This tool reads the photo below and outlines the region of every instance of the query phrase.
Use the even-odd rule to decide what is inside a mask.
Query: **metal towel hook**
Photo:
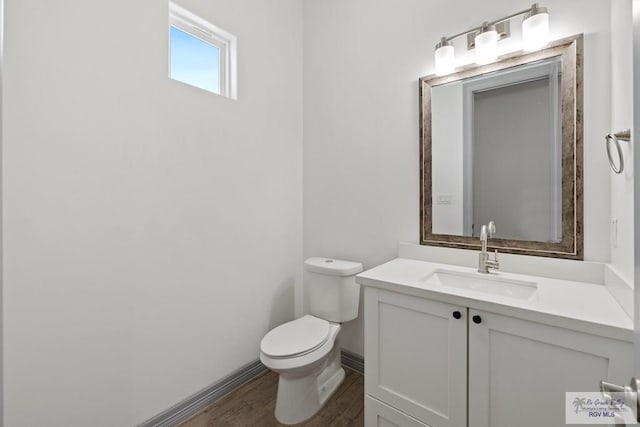
[[[621,174],[624,169],[624,157],[622,149],[619,140],[626,141],[631,141],[631,134],[630,129],[626,129],[619,132],[607,134],[605,138],[606,142],[606,148],[609,161],[611,167],[613,171],[617,174]],[[618,162],[614,161],[614,159],[611,150],[611,145],[614,144],[617,152]]]

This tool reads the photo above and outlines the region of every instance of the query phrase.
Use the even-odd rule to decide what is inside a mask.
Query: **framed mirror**
[[[555,42],[541,51],[508,55],[489,65],[467,67],[451,75],[420,78],[421,174],[421,221],[420,244],[480,250],[479,234],[482,225],[494,220],[498,231],[489,242],[490,247],[501,252],[583,260],[583,61],[582,34]]]

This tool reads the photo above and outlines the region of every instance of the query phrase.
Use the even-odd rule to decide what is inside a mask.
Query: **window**
[[[171,78],[209,91],[220,95],[220,50],[218,47],[208,44],[186,32],[172,26],[170,31],[171,45]]]
[[[175,4],[170,1],[169,5],[170,17],[170,27],[169,78],[221,95],[236,99],[236,50],[237,42],[236,37]]]

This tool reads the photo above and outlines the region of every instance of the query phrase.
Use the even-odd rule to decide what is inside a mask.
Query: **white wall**
[[[3,64],[4,32],[4,0],[0,0],[0,147],[2,146],[3,112],[3,96],[4,92],[3,87],[3,72],[4,68]],[[4,382],[4,328],[0,325],[0,427],[3,427],[4,411],[4,402],[2,389]],[[4,296],[3,291],[3,266],[4,254],[3,244],[0,247],[0,319],[4,319],[3,312],[4,307],[3,300]],[[2,222],[2,204],[3,198],[1,189],[3,180],[2,173],[2,154],[0,148],[0,224]],[[3,234],[3,227],[0,225],[0,239],[1,241]]]
[[[302,4],[296,0],[183,0],[179,3],[239,37],[239,94],[236,102],[167,79],[168,1],[37,1],[7,0],[4,76],[3,155],[4,241],[5,426],[124,426],[138,423],[258,358],[259,341],[268,329],[293,317],[294,288],[301,280]]]
[[[453,8],[450,1],[401,0],[392,2],[379,0],[305,0],[304,7],[304,254],[338,257],[360,261],[368,268],[393,258],[396,254],[398,241],[417,241],[419,229],[419,188],[418,77],[433,73],[433,47],[442,35],[449,35],[477,25],[483,20],[502,16],[529,5],[525,3],[516,5],[510,0],[494,0],[490,2],[460,1]],[[610,0],[549,0],[544,4],[551,11],[551,35],[554,39],[585,32],[585,148],[584,153],[585,187],[585,256],[587,260],[607,261],[609,257],[610,177],[602,140],[610,125],[610,86],[601,82],[610,82]],[[363,349],[361,319],[345,327],[343,346],[362,355]]]
[[[611,62],[612,66],[611,93],[611,131],[617,131],[633,127],[633,51],[632,0],[613,0],[611,4]],[[633,223],[634,219],[633,172],[633,150],[634,143],[621,142],[625,157],[625,171],[619,175],[611,172],[611,217],[618,220],[617,246],[612,239],[611,260],[612,266],[626,283],[633,285],[633,276],[634,244],[633,240],[634,230]]]

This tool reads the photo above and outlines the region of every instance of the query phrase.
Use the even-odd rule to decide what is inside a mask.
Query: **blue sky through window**
[[[211,45],[183,31],[171,26],[170,31],[170,78],[219,94],[220,93],[219,70],[220,52],[219,48]]]

